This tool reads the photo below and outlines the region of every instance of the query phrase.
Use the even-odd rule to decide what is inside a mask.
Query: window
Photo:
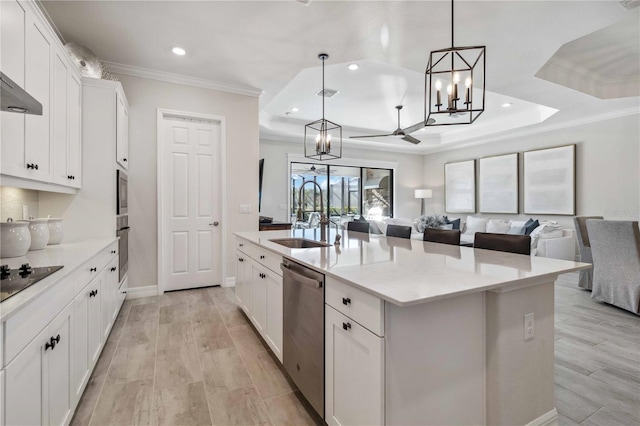
[[[393,169],[388,169],[351,166],[291,162],[291,212],[292,218],[297,218],[300,227],[316,227],[323,206],[325,213],[329,212],[330,219],[342,223],[361,216],[368,218],[393,217]],[[304,188],[301,194],[300,189],[304,183]]]

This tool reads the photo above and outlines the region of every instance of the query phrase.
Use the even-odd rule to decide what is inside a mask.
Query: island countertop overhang
[[[292,249],[270,241],[281,238],[302,238],[318,240],[319,230],[287,230],[283,231],[242,232],[234,233],[239,237],[270,251],[340,280],[398,306],[409,306],[471,293],[486,291],[506,291],[510,289],[551,282],[560,274],[591,268],[590,264],[463,247],[374,235],[341,231],[342,239],[340,246],[332,245],[328,247],[303,249]],[[335,234],[334,230],[329,233],[328,240],[333,242]]]

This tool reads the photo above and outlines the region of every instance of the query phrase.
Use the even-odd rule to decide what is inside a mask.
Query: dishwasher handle
[[[321,288],[323,283],[321,281],[311,278],[307,277],[296,272],[290,269],[290,264],[281,263],[280,266],[281,270],[286,274],[292,275],[295,281],[305,285],[310,286],[317,288]]]

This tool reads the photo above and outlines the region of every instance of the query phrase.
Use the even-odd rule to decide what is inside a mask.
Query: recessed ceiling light
[[[172,50],[173,53],[177,55],[182,56],[186,54],[186,52],[183,48],[179,47],[173,47]]]
[[[300,110],[296,107],[292,107],[291,110],[291,112],[297,112]]]
[[[507,108],[511,107],[512,105],[512,103],[504,103],[503,102],[502,107]]]
[[[353,63],[348,66],[348,69],[354,71],[352,70],[357,70],[359,67],[359,65],[354,63]]]

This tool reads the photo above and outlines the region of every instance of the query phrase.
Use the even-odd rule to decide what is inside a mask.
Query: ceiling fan
[[[398,128],[389,134],[376,135],[360,136],[350,136],[350,138],[355,138],[353,139],[362,138],[387,137],[390,136],[401,136],[403,140],[410,142],[414,144],[419,144],[421,141],[418,139],[411,136],[400,127],[400,111],[403,107],[401,104],[395,107],[398,112]]]

